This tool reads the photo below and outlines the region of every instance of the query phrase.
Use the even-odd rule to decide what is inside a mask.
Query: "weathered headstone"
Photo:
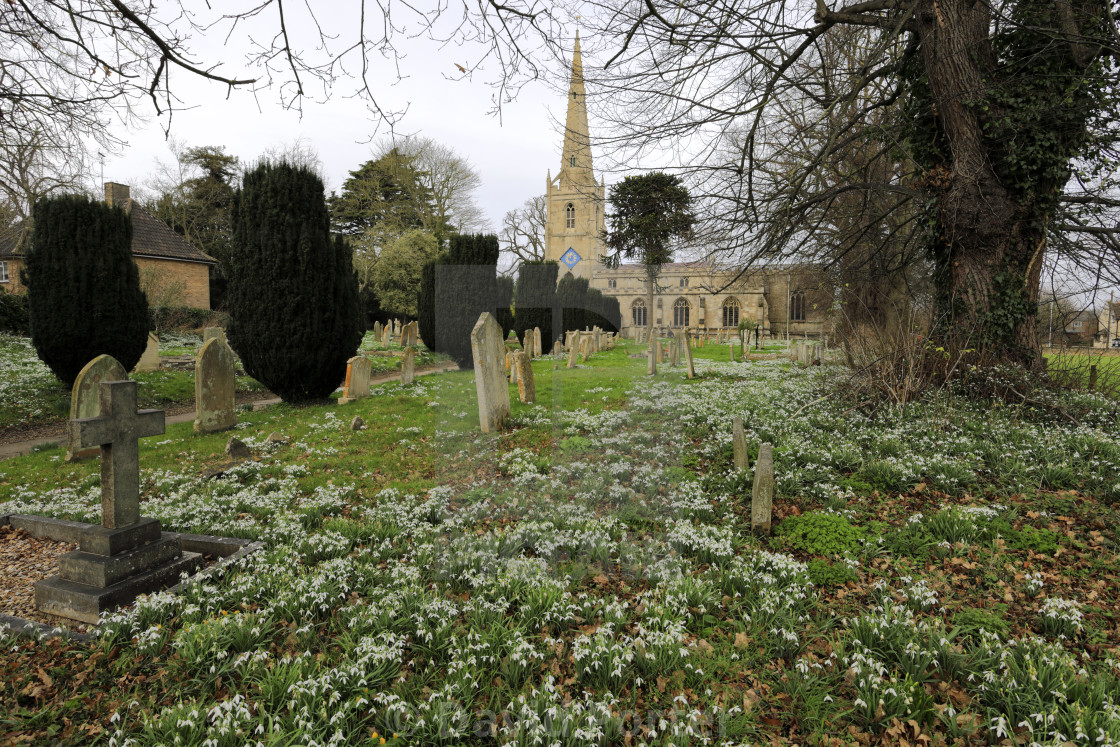
[[[356,400],[370,396],[370,383],[371,361],[364,356],[354,356],[348,360],[342,395],[338,400],[338,404],[347,404]]]
[[[535,357],[540,357],[543,353],[543,340],[541,331],[539,327],[533,329],[534,337],[534,351],[533,353]]]
[[[204,343],[196,357],[195,372],[195,394],[196,416],[194,423],[194,433],[210,433],[225,430],[236,425],[237,419],[234,408],[236,381],[235,356],[224,339],[216,338]]]
[[[752,497],[751,512],[751,521],[752,531],[769,534],[771,526],[773,497],[775,486],[775,479],[772,446],[768,443],[763,443],[760,447],[755,469]]]
[[[69,425],[70,440],[79,449],[100,446],[101,452],[102,526],[88,526],[79,530],[79,548],[59,558],[59,575],[35,583],[35,604],[40,611],[96,624],[103,610],[133,601],[140,594],[150,592],[178,579],[180,573],[192,571],[201,561],[199,554],[182,552],[180,539],[161,536],[159,520],[140,517],[138,439],[165,433],[164,412],[154,410],[136,411],[137,382],[120,380],[103,382],[98,386],[99,416],[75,419]]]
[[[514,364],[518,371],[517,380],[519,396],[522,403],[534,403],[536,395],[534,375],[530,359],[524,352],[518,352],[516,360]]]
[[[205,327],[203,335],[203,345],[210,340],[217,338],[225,340],[226,338],[224,327]]]
[[[568,350],[568,357],[566,367],[568,369],[575,368],[578,351],[578,344],[570,344]],[[574,342],[578,341],[578,336],[572,341]]]
[[[502,341],[502,328],[490,313],[483,311],[471,333],[471,343],[481,431],[485,433],[493,432],[501,429],[510,414],[510,402],[508,385],[502,371],[501,356],[504,347]]]
[[[147,372],[159,370],[160,365],[159,350],[159,342],[158,335],[153,332],[149,332],[145,350],[135,368],[135,372]]]
[[[590,360],[592,353],[592,342],[590,334],[581,334],[580,339],[579,352],[582,363]]]
[[[647,375],[655,375],[657,370],[658,356],[654,348],[659,346],[654,336],[651,335],[650,339],[647,345]]]
[[[382,334],[381,343],[383,347],[389,347],[392,342],[392,326],[388,322],[383,329]]]
[[[364,429],[364,422],[360,416],[355,416],[352,420],[350,424],[350,430],[354,431],[358,431]]]
[[[729,362],[735,362],[734,342],[730,340],[728,341],[729,351]]]
[[[695,372],[693,360],[691,341],[691,335],[689,334],[684,347],[684,351],[686,359],[686,363],[687,367],[686,372],[687,378],[691,379],[695,377]]]
[[[592,342],[593,352],[597,353],[601,352],[602,341],[601,338],[601,329],[597,326],[593,328],[592,335]]]
[[[553,356],[557,356],[562,355],[563,347],[560,340],[556,340],[553,347],[552,354]]]
[[[749,459],[746,438],[742,419],[737,417],[733,419],[733,460],[734,466],[737,471],[744,472],[749,468]]]
[[[247,460],[252,458],[252,453],[249,447],[241,440],[235,437],[231,437],[227,443],[225,450],[226,455],[232,460],[238,461],[243,460]]]
[[[656,362],[659,364],[664,363],[664,348],[659,338],[655,338],[656,356]]]
[[[88,363],[79,373],[75,380],[72,390],[70,413],[70,420],[95,417],[99,415],[100,382],[127,380],[128,376],[122,365],[110,355],[100,355]],[[73,461],[95,456],[100,452],[97,446],[82,450],[68,436],[65,461]]]
[[[382,325],[380,321],[375,321],[373,328],[373,336],[376,341],[380,342],[382,337]]]
[[[401,384],[406,385],[413,383],[415,376],[415,348],[409,345],[405,350],[402,360],[401,367]]]

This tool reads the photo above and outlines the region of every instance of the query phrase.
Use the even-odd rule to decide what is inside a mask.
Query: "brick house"
[[[216,265],[216,260],[190,245],[185,239],[130,198],[129,186],[108,182],[104,185],[107,204],[122,206],[131,217],[133,232],[132,253],[140,274],[141,282],[152,306],[180,306],[203,309],[210,309],[209,278],[210,267]],[[20,282],[19,274],[23,263],[23,243],[26,233],[22,224],[16,224],[0,234],[0,290],[22,294],[26,289]]]

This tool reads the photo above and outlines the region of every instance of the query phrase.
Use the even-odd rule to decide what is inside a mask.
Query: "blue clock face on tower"
[[[561,260],[571,271],[581,259],[581,257],[572,247],[569,247],[567,251],[562,255]]]

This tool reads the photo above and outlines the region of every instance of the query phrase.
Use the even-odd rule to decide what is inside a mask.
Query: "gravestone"
[[[553,347],[552,354],[554,356],[558,356],[562,355],[563,347],[560,340],[556,340]]]
[[[680,360],[679,335],[675,335],[670,341],[669,354],[669,363],[671,367],[679,366]]]
[[[236,378],[235,355],[223,338],[215,338],[205,342],[196,357],[195,372],[195,394],[196,416],[194,423],[194,433],[212,433],[232,428],[238,421],[234,410]]]
[[[518,352],[515,364],[518,371],[517,380],[519,396],[522,403],[534,403],[536,394],[535,389],[535,380],[531,362],[527,354],[523,352]]]
[[[744,472],[749,468],[749,459],[746,440],[742,418],[737,417],[733,419],[733,458],[734,466],[737,471]]]
[[[579,351],[581,362],[587,362],[591,357],[592,347],[591,336],[588,334],[581,334],[580,336]]]
[[[159,350],[159,342],[158,335],[153,332],[149,332],[145,350],[135,368],[135,372],[147,372],[159,370],[160,365]]]
[[[772,504],[775,485],[774,465],[771,444],[763,443],[760,447],[755,469],[752,497],[751,512],[751,521],[752,531],[760,533],[769,534],[771,528],[772,510]]]
[[[91,623],[98,622],[101,611],[131,602],[138,596],[178,580],[180,573],[194,570],[202,559],[197,553],[183,553],[179,538],[162,537],[159,520],[140,517],[138,439],[165,433],[164,412],[154,410],[136,411],[137,382],[132,381],[101,382],[98,390],[100,414],[96,417],[73,419],[69,426],[71,441],[79,448],[101,447],[102,526],[86,526],[79,530],[79,548],[59,558],[59,575],[35,583],[34,588],[36,607],[43,612]]]
[[[533,329],[534,337],[534,343],[533,355],[536,357],[543,355],[543,340],[541,331],[539,327]]]
[[[413,383],[415,376],[415,348],[410,345],[405,350],[401,365],[401,384],[406,385]]]
[[[573,342],[577,342],[577,344],[568,345],[568,358],[566,366],[567,369],[575,368],[576,364],[576,360],[578,353],[578,335]]]
[[[688,334],[688,337],[684,346],[684,351],[686,359],[686,363],[687,367],[686,372],[687,378],[691,379],[695,377],[695,372],[693,360],[691,341],[691,334]]]
[[[654,342],[656,349],[656,362],[659,364],[664,363],[664,349],[661,341],[659,338],[655,338]]]
[[[128,376],[122,365],[110,355],[100,355],[93,359],[81,370],[76,378],[72,391],[70,413],[70,420],[95,417],[99,414],[99,386],[101,382],[126,380]],[[65,461],[74,461],[95,456],[99,453],[98,446],[83,450],[70,440],[68,433]]]
[[[219,338],[223,340],[226,340],[225,330],[221,327],[205,327],[203,335],[203,344],[212,339]]]
[[[370,383],[371,361],[364,356],[354,356],[348,360],[345,380],[342,395],[338,401],[339,404],[347,404],[370,395]]]
[[[409,322],[408,328],[407,345],[411,347],[417,346],[419,342],[418,327],[418,321]]]
[[[729,358],[730,362],[735,362],[734,343],[735,342],[728,340],[729,350]]]
[[[382,334],[381,342],[382,346],[387,348],[391,345],[392,341],[392,333],[391,324],[387,323],[383,329]]]
[[[657,368],[658,356],[654,349],[656,345],[656,341],[652,336],[647,345],[647,375],[652,375],[656,374]]]
[[[374,340],[380,342],[382,335],[382,325],[380,321],[375,321],[372,332],[373,334]]]
[[[601,329],[597,326],[593,328],[592,335],[592,342],[593,352],[597,353],[601,352],[601,347],[602,343],[601,336]]]
[[[512,363],[512,352],[508,347],[505,350],[504,364],[507,374],[511,371]]]
[[[510,414],[510,401],[508,385],[502,371],[501,357],[504,346],[502,340],[502,328],[489,312],[482,312],[471,333],[471,343],[481,431],[487,433],[500,430]]]

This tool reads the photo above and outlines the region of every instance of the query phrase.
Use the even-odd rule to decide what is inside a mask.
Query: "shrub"
[[[827,560],[815,559],[808,562],[808,572],[810,581],[816,586],[823,587],[841,586],[849,582],[856,582],[859,578],[853,569],[843,564],[830,564]]]
[[[809,554],[827,556],[843,555],[858,550],[866,535],[865,530],[850,523],[847,518],[835,514],[817,513],[807,513],[801,515],[787,518],[778,525],[776,533],[789,547]]]
[[[126,211],[83,196],[69,195],[38,200],[34,209],[34,229],[26,259],[30,332],[38,356],[64,384],[71,387],[78,373],[91,359],[102,354],[112,355],[127,371],[135,367],[147,345],[148,303],[140,287],[139,274],[131,253],[132,223]]]
[[[0,290],[0,332],[23,336],[28,336],[29,332],[28,298],[26,294],[14,294]]]
[[[236,194],[233,213],[233,236],[229,272],[228,304],[230,316],[228,338],[248,374],[289,403],[327,397],[343,380],[347,359],[355,353],[362,336],[356,279],[351,264],[351,256],[341,238],[330,240],[329,219],[320,178],[306,168],[280,163],[261,165],[245,175],[242,188]]]
[[[545,349],[551,349],[554,341],[562,336],[564,330],[553,328],[553,312],[557,302],[557,282],[558,266],[554,261],[546,262],[523,262],[520,268],[515,290],[515,330],[519,339],[523,339],[525,331],[539,326],[542,333],[542,344]]]

